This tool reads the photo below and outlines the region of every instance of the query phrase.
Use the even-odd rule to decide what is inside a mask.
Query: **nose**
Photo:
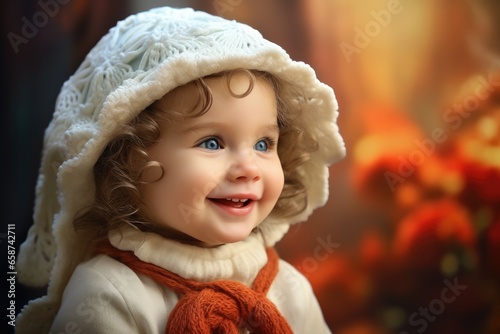
[[[228,176],[231,181],[238,181],[255,182],[261,179],[261,171],[258,165],[255,160],[255,157],[251,153],[247,152],[242,152],[240,153],[236,153],[234,157],[228,172]]]

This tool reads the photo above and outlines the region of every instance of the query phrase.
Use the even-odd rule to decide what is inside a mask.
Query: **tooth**
[[[237,202],[246,202],[250,199],[247,198],[245,199],[231,198],[225,198],[225,200],[231,201],[236,203]]]

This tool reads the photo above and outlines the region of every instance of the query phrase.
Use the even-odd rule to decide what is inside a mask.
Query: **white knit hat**
[[[308,101],[302,108],[300,123],[306,131],[314,133],[319,142],[319,150],[313,153],[311,160],[301,167],[308,196],[308,206],[305,211],[291,219],[280,221],[268,219],[261,224],[269,247],[280,240],[291,224],[306,220],[314,209],[325,204],[328,194],[328,165],[344,156],[345,148],[336,124],[337,106],[333,90],[318,81],[311,67],[301,62],[293,62],[281,47],[264,39],[259,32],[243,24],[189,9],[176,9],[164,7],[130,16],[109,31],[90,52],[76,72],[63,86],[58,98],[53,118],[45,134],[43,156],[36,191],[34,225],[30,228],[27,239],[21,246],[17,263],[18,281],[31,286],[43,286],[49,283],[47,295],[30,302],[23,310],[18,320],[18,329],[22,332],[23,322],[36,322],[38,328],[48,328],[57,312],[63,291],[75,267],[91,252],[89,235],[73,229],[73,219],[78,211],[92,202],[94,194],[93,166],[106,145],[123,125],[131,121],[138,113],[173,89],[200,77],[237,68],[255,69],[271,73],[286,83],[300,88]]]

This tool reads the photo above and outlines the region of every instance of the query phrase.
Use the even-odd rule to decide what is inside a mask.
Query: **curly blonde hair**
[[[144,170],[152,166],[161,167],[163,177],[163,166],[149,158],[146,149],[160,139],[159,121],[174,121],[203,115],[210,109],[212,102],[212,95],[203,78],[188,82],[197,88],[198,98],[193,109],[180,112],[160,110],[154,103],[139,114],[110,141],[94,165],[93,172],[96,191],[93,204],[80,212],[74,220],[75,228],[93,228],[102,238],[111,230],[123,224],[130,224],[142,229],[152,229],[152,225],[140,212],[141,199],[140,186],[145,183],[141,177]],[[298,167],[310,159],[310,154],[317,149],[318,144],[315,138],[300,127],[298,115],[301,111],[300,104],[307,100],[290,85],[286,85],[274,76],[266,72],[242,69],[238,69],[214,74],[206,77],[226,77],[227,87],[234,97],[246,97],[252,90],[256,79],[261,78],[267,81],[272,87],[276,96],[279,133],[278,152],[284,174],[284,188],[270,216],[278,218],[284,218],[297,215],[307,208],[307,194]],[[234,94],[230,88],[230,82],[233,75],[241,70],[250,78],[248,90],[242,94]],[[201,105],[201,111],[195,112]]]

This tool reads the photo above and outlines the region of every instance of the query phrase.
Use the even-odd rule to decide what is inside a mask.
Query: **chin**
[[[206,244],[218,245],[234,243],[242,241],[248,238],[249,235],[251,234],[252,230],[249,231],[239,231],[234,233],[228,234],[226,233],[222,235],[217,236],[217,237],[212,239],[213,241]]]

